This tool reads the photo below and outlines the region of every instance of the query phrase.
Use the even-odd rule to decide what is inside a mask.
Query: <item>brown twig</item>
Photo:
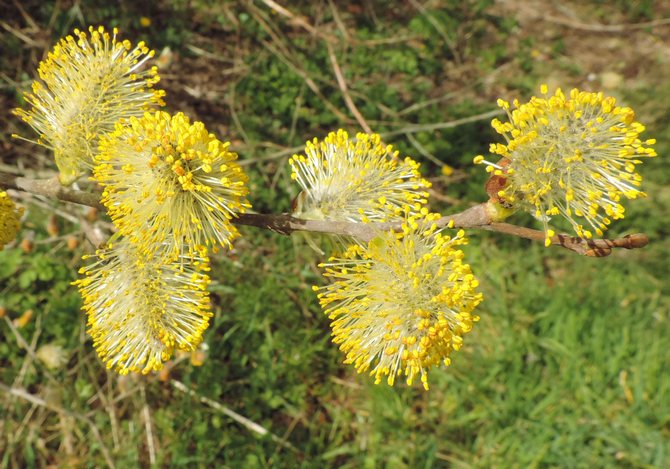
[[[362,223],[342,221],[314,220],[297,219],[289,214],[266,214],[244,213],[231,220],[234,224],[250,226],[266,229],[285,235],[298,231],[304,231],[327,234],[354,237],[362,241],[368,241],[384,231],[400,229],[400,222],[376,223]],[[454,228],[482,229],[543,242],[546,235],[541,231],[504,223],[493,223],[490,213],[488,203],[480,203],[461,212],[442,217],[438,222],[439,227],[448,226],[451,221]],[[0,187],[16,189],[65,201],[104,209],[99,200],[100,194],[73,190],[60,187],[56,179],[34,180],[0,171]],[[623,238],[587,240],[560,234],[552,238],[552,245],[560,246],[586,256],[595,257],[603,257],[609,255],[614,248],[636,249],[648,245],[648,237],[643,234],[633,234]]]
[[[0,172],[0,187],[19,190],[77,204],[94,207],[104,210],[104,206],[100,202],[100,195],[95,193],[90,193],[82,191],[67,189],[60,184],[57,178],[43,179],[32,179],[4,172]]]
[[[240,214],[232,223],[268,229],[284,235],[288,235],[297,231],[306,231],[310,232],[353,237],[359,240],[367,242],[382,232],[390,230],[399,230],[402,222],[372,223],[364,223],[341,221],[319,220],[305,220],[296,218],[288,214]],[[480,204],[456,214],[443,217],[437,222],[438,226],[443,227],[453,221],[453,228],[474,228],[489,224],[491,220],[485,204]]]
[[[622,238],[608,239],[586,239],[560,234],[556,235],[551,238],[552,245],[560,246],[588,257],[604,257],[610,255],[614,248],[636,249],[641,248],[647,245],[649,241],[647,235],[640,233],[635,233]],[[481,229],[498,232],[536,241],[545,241],[545,232],[515,225],[504,223],[492,223],[485,226],[480,226]]]

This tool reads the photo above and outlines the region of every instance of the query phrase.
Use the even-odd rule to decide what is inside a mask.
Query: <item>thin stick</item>
[[[501,115],[505,112],[502,110],[494,110],[488,112],[452,121],[442,122],[431,124],[411,124],[391,131],[381,132],[379,135],[383,138],[391,137],[396,135],[416,133],[426,131],[431,131],[452,128]],[[275,153],[265,156],[257,158],[240,160],[239,165],[246,166],[257,163],[261,163],[286,157],[291,155],[304,149],[304,145],[292,147],[280,150]]]
[[[151,417],[149,407],[146,398],[146,392],[145,387],[143,383],[140,383],[140,389],[141,397],[143,402],[142,411],[145,427],[147,443],[147,448],[148,448],[150,464],[153,466],[156,462],[156,452],[154,443],[154,439],[151,421]]]
[[[19,331],[12,321],[6,316],[4,318],[5,323],[12,332],[16,340],[18,346],[24,349],[32,361],[39,361],[36,355],[35,346],[37,341],[37,337],[41,332],[41,328],[36,326],[36,330],[31,343],[29,344]],[[49,370],[45,368],[41,370],[48,379],[53,385],[57,386],[60,384]],[[23,370],[22,371],[14,382],[14,386],[21,381]],[[38,315],[38,321],[41,316]],[[32,362],[27,365],[30,366]]]
[[[422,14],[438,33],[442,38],[449,49],[456,63],[460,64],[462,60],[454,42],[449,36],[447,32],[440,22],[436,20],[430,12],[422,5],[415,0],[409,0],[409,3]]]
[[[5,21],[0,22],[0,26],[9,32],[28,45],[32,47],[38,48],[42,46],[42,45],[24,34],[20,31],[13,28]]]
[[[309,88],[320,98],[325,106],[336,116],[343,122],[349,122],[348,117],[329,101],[321,91],[316,83],[300,65],[297,59],[293,57],[288,47],[280,37],[278,32],[261,16],[265,14],[254,5],[253,1],[247,1],[245,4],[249,12],[259,24],[270,36],[277,47],[275,47],[268,41],[261,40],[262,44],[281,61],[285,63],[289,69],[301,77]],[[283,9],[281,14],[287,10]]]
[[[302,78],[307,86],[321,99],[323,103],[328,109],[331,112],[343,122],[349,122],[350,120],[347,116],[328,100],[316,83],[300,66],[290,60],[290,58],[284,55],[267,41],[261,41],[266,48],[275,55],[293,72]]]
[[[229,417],[249,430],[262,436],[268,436],[277,443],[296,452],[299,450],[289,443],[270,432],[265,428],[258,424],[232,410],[218,402],[200,395],[195,391],[189,388],[181,382],[176,380],[171,380],[171,384],[178,390],[198,399],[201,402],[207,405]]]
[[[545,15],[540,18],[546,21],[575,29],[592,32],[607,33],[619,33],[638,29],[651,28],[659,26],[666,26],[670,25],[670,18],[664,18],[647,22],[609,25],[605,24],[588,24],[548,15]]]
[[[363,130],[367,133],[372,133],[372,131],[353,101],[348,91],[347,85],[332,47],[329,43],[326,43],[328,50],[329,56],[337,81],[339,87],[348,109],[349,109]]]
[[[406,136],[408,140],[416,149],[420,154],[441,168],[445,166],[445,163],[441,161],[427,150],[421,144],[411,133],[407,133]]]
[[[25,400],[35,405],[60,413],[70,416],[85,423],[90,427],[94,437],[98,443],[108,466],[113,469],[115,466],[108,450],[103,441],[99,431],[92,420],[85,416],[58,406],[30,393],[23,389],[14,387],[10,387],[0,381],[0,390],[8,394]]]
[[[311,25],[302,17],[297,16],[279,4],[272,0],[262,0],[266,5],[281,15],[286,17],[295,24],[300,26],[306,30],[311,34],[315,36],[319,36],[320,34],[318,30]]]
[[[346,27],[339,14],[332,0],[327,0],[334,20],[337,26],[341,33],[345,43],[349,43],[351,39]]]
[[[487,119],[504,114],[504,110],[494,110],[472,116],[451,121],[431,124],[412,124],[392,131],[380,133],[382,137],[388,137],[401,134],[440,130],[444,129],[453,128],[462,125],[477,122],[477,121]]]

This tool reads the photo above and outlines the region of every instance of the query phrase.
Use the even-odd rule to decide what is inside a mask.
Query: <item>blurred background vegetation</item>
[[[10,114],[35,75],[38,62],[61,36],[88,24],[120,27],[124,39],[144,40],[155,49],[170,112],[183,111],[223,139],[231,141],[251,179],[251,201],[258,212],[286,212],[295,193],[286,159],[306,141],[341,127],[354,133],[364,122],[403,152],[417,159],[434,186],[432,209],[447,213],[484,200],[484,172],[470,161],[497,139],[483,114],[495,110],[496,97],[528,99],[542,84],[604,91],[636,110],[661,156],[641,166],[648,198],[627,205],[629,215],[612,227],[611,236],[643,231],[652,239],[647,248],[595,260],[496,234],[471,231],[467,254],[487,298],[480,308],[481,320],[449,369],[432,372],[430,392],[415,388],[378,386],[344,366],[310,286],[321,281],[315,266],[319,259],[288,237],[246,227],[234,250],[214,257],[212,296],[215,315],[200,351],[177,357],[158,375],[120,377],[103,369],[88,339],[76,289],[71,286],[82,254],[94,250],[86,233],[110,233],[104,214],[26,194],[14,194],[26,208],[25,224],[16,244],[0,252],[0,467],[366,467],[502,467],[631,468],[670,467],[670,269],[670,170],[664,158],[670,145],[670,3],[650,0],[544,2],[539,0],[275,1],[162,0],[154,2],[86,0],[6,0],[0,3],[0,169],[41,178],[55,174],[52,158],[44,149],[9,138],[11,133],[33,135]],[[514,222],[536,226],[533,219],[515,216]]]

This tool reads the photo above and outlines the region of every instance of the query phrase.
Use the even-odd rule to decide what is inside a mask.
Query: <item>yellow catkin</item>
[[[32,83],[32,92],[25,93],[24,98],[29,106],[27,110],[15,108],[14,113],[35,130],[38,135],[37,143],[53,150],[61,183],[70,184],[92,167],[100,137],[113,130],[115,122],[122,118],[142,115],[144,111],[157,105],[163,105],[164,91],[153,88],[159,80],[156,67],[145,67],[146,63],[155,53],[140,42],[133,48],[128,40],[118,41],[116,28],[110,33],[102,27],[90,27],[87,32],[75,29],[73,34],[61,40],[40,64],[38,69],[39,79]]]
[[[406,208],[416,213],[426,204],[430,183],[421,177],[418,163],[408,157],[402,159],[392,146],[383,144],[379,135],[359,133],[352,139],[345,130],[330,133],[322,140],[315,139],[306,143],[304,154],[294,155],[289,161],[292,168],[292,177],[302,188],[293,212],[297,217],[308,219],[374,222],[379,222],[401,217]]]
[[[593,234],[602,235],[611,221],[625,217],[622,198],[633,199],[646,196],[640,189],[642,177],[635,170],[644,158],[657,156],[652,147],[654,139],[641,140],[640,136],[645,127],[635,120],[635,114],[631,108],[617,106],[614,98],[598,93],[572,89],[567,96],[559,89],[549,96],[546,85],[541,86],[542,97],[532,97],[529,102],[522,104],[515,102],[512,110],[506,102],[499,102],[500,107],[507,111],[509,122],[503,123],[495,119],[492,123],[495,130],[506,138],[507,144],[491,144],[490,151],[502,159],[497,163],[486,161],[483,156],[477,156],[473,162],[486,164],[488,170],[506,178],[506,186],[498,195],[510,205],[524,209],[542,221],[547,238],[545,245],[551,245],[548,222],[552,217],[561,216],[568,220],[577,235],[589,239]]]
[[[120,233],[139,245],[142,251],[149,254],[160,252],[172,257],[185,253],[190,254],[220,246],[230,247],[238,232],[230,220],[250,207],[245,197],[248,193],[247,176],[236,162],[237,154],[229,150],[229,143],[220,141],[199,122],[191,122],[182,112],[172,116],[165,112],[157,111],[138,118],[134,117],[116,124],[114,131],[102,139],[93,176],[104,188],[102,201]]]
[[[0,190],[0,249],[3,249],[5,245],[14,240],[20,227],[20,219],[23,214],[23,208],[17,208],[6,192]]]
[[[368,243],[351,245],[341,256],[333,257],[322,265],[325,269],[324,277],[332,280],[331,284],[317,289],[320,303],[331,320],[334,341],[346,355],[345,363],[353,365],[359,373],[368,372],[378,384],[384,379],[391,386],[400,375],[409,384],[414,383],[418,375],[424,388],[428,389],[428,370],[434,367],[449,364],[451,353],[461,347],[463,338],[480,318],[472,313],[482,299],[482,294],[477,292],[478,283],[469,266],[463,262],[463,252],[457,247],[467,243],[462,231],[452,238],[436,230],[435,222],[441,215],[427,213],[417,218],[410,216],[405,219],[402,235],[392,231],[383,233]]]
[[[188,262],[182,262],[178,259],[170,263],[165,263],[160,256],[147,256],[125,237],[98,250],[95,255],[83,257],[91,261],[79,271],[84,277],[74,282],[83,298],[83,309],[87,314],[88,333],[100,358],[108,367],[122,374],[132,373],[145,373],[160,369],[176,350],[195,350],[209,324],[211,315],[207,290],[209,265],[207,257],[189,257]]]

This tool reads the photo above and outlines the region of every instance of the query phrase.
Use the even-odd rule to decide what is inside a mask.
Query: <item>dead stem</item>
[[[354,103],[348,91],[347,85],[332,47],[329,43],[326,43],[328,50],[329,56],[337,81],[339,87],[345,101],[346,106],[354,116],[356,120],[364,131],[370,134],[372,130]]]
[[[12,396],[20,398],[37,406],[49,409],[49,410],[72,417],[85,423],[90,427],[91,431],[101,450],[108,466],[113,469],[116,467],[107,448],[104,443],[98,429],[93,421],[87,417],[48,402],[44,399],[28,392],[24,389],[8,386],[0,381],[0,391]]]
[[[153,431],[152,427],[150,411],[146,398],[146,392],[145,387],[142,382],[140,385],[140,392],[143,404],[142,407],[142,413],[145,425],[146,436],[148,453],[151,466],[153,466],[156,462],[156,452],[155,448]]]
[[[202,403],[207,405],[229,417],[249,430],[262,436],[269,436],[272,440],[281,445],[294,451],[298,452],[299,450],[289,443],[270,432],[264,427],[239,414],[218,402],[200,395],[195,391],[189,388],[181,382],[176,380],[171,380],[172,386],[176,389],[198,399]]]

